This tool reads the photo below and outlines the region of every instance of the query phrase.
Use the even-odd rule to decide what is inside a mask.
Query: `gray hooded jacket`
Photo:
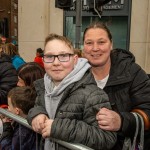
[[[89,69],[84,73],[78,80],[73,82],[71,80],[68,85],[63,89],[63,93],[58,103],[54,117],[54,120],[51,129],[51,137],[68,142],[79,143],[87,146],[97,150],[106,150],[111,149],[114,145],[116,141],[116,133],[107,131],[104,131],[99,128],[98,123],[96,119],[96,115],[100,108],[105,107],[111,109],[108,97],[103,90],[99,89],[97,86],[93,76]],[[48,103],[44,100],[45,94],[45,90],[44,81],[45,80],[41,79],[35,82],[35,86],[38,94],[37,101],[35,107],[31,109],[28,115],[28,121],[30,125],[33,119],[37,114],[43,113],[49,116],[49,112],[47,112],[47,108],[45,106],[45,102]],[[60,145],[56,145],[55,149],[60,150],[66,150],[68,149]],[[66,77],[64,81],[68,78]],[[73,79],[75,79],[75,75],[74,77]]]

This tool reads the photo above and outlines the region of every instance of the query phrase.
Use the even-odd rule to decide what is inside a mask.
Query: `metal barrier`
[[[27,120],[21,117],[11,113],[11,112],[8,111],[2,108],[0,108],[0,114],[2,114],[10,118],[23,125],[30,129],[32,129],[32,127],[28,124]],[[52,138],[50,139],[57,143],[64,146],[64,147],[68,148],[72,150],[94,150],[90,148],[81,144],[76,144],[70,143],[56,139]]]

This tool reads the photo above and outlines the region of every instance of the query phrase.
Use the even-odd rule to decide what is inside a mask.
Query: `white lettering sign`
[[[109,10],[112,9],[123,9],[124,7],[124,0],[111,0],[109,3],[103,6],[103,9]]]
[[[109,3],[103,6],[103,9],[108,10],[112,10],[112,9],[116,10],[119,9],[123,9],[124,7],[124,0],[111,0]],[[88,0],[82,0],[82,10],[87,10],[88,12],[89,9]],[[74,11],[75,9],[76,11],[76,0],[73,0],[73,5],[74,6],[70,7],[70,10]]]

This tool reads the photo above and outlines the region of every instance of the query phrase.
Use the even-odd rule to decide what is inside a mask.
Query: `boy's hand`
[[[47,119],[44,124],[44,127],[42,131],[42,137],[45,138],[50,137],[51,131],[51,127],[54,120],[51,119]]]
[[[32,127],[34,131],[41,134],[41,132],[44,127],[44,122],[49,118],[44,114],[40,114],[38,115],[34,118],[33,119],[31,125],[32,123]]]

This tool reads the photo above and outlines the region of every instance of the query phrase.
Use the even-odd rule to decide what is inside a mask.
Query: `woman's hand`
[[[119,114],[112,110],[110,110],[106,108],[101,108],[99,112],[97,113],[96,118],[98,121],[99,127],[104,130],[113,131],[118,131],[120,129],[121,125],[121,118]]]

